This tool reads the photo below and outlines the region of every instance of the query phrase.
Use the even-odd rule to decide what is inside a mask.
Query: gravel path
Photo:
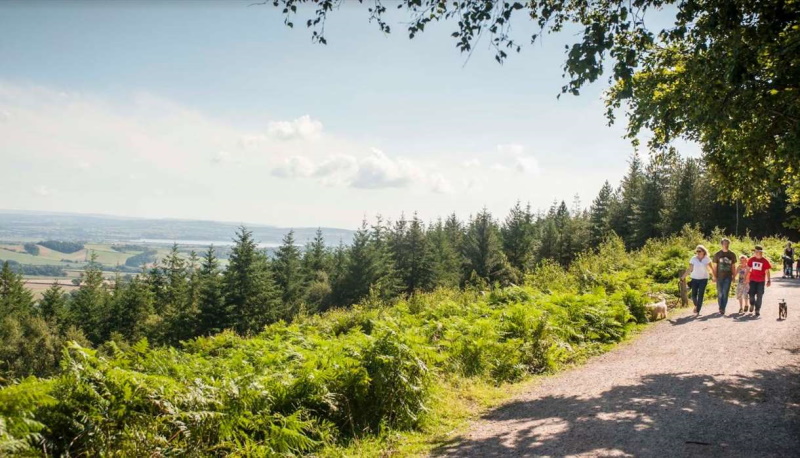
[[[800,280],[776,280],[766,293],[761,317],[716,314],[716,302],[707,303],[700,318],[692,318],[688,310],[651,327],[630,343],[592,360],[584,366],[547,378],[507,405],[489,413],[473,426],[469,432],[438,449],[436,455],[488,457],[530,456],[697,456],[774,457],[800,456]],[[788,321],[777,321],[779,298],[786,298],[789,306]],[[728,310],[738,312],[738,302],[730,300]]]

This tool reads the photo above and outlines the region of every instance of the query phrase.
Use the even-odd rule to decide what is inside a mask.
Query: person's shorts
[[[749,290],[749,284],[745,282],[741,282],[736,284],[736,298],[739,299],[743,299],[747,297]]]

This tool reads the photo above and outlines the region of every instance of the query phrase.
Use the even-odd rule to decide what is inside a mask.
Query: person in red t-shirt
[[[768,259],[763,256],[763,247],[759,245],[755,245],[755,255],[749,259],[747,264],[749,269],[749,277],[750,281],[749,290],[750,312],[755,308],[755,316],[759,316],[766,284],[767,287],[771,285],[770,269],[772,268],[771,264]]]

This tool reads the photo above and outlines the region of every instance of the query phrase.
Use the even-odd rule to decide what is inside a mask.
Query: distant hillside
[[[238,224],[212,221],[126,218],[113,216],[7,211],[0,210],[0,240],[27,241],[36,240],[93,241],[109,241],[107,242],[146,240],[206,242],[226,242],[232,239]],[[289,228],[251,224],[245,224],[253,233],[256,240],[265,245],[278,245]],[[321,228],[328,245],[338,244],[340,240],[348,244],[352,238],[354,231],[334,228]],[[314,238],[317,228],[295,228],[295,239],[302,244]]]

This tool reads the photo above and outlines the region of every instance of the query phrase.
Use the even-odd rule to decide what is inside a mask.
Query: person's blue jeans
[[[726,278],[718,278],[716,282],[718,301],[720,311],[723,313],[725,312],[729,296],[730,289],[732,281],[731,276]]]
[[[755,307],[755,312],[760,314],[760,311],[765,291],[765,282],[750,281],[749,290],[749,295],[750,305]]]
[[[708,279],[691,279],[691,298],[696,309],[697,313],[699,313],[703,304],[703,300],[706,287],[707,287]]]

